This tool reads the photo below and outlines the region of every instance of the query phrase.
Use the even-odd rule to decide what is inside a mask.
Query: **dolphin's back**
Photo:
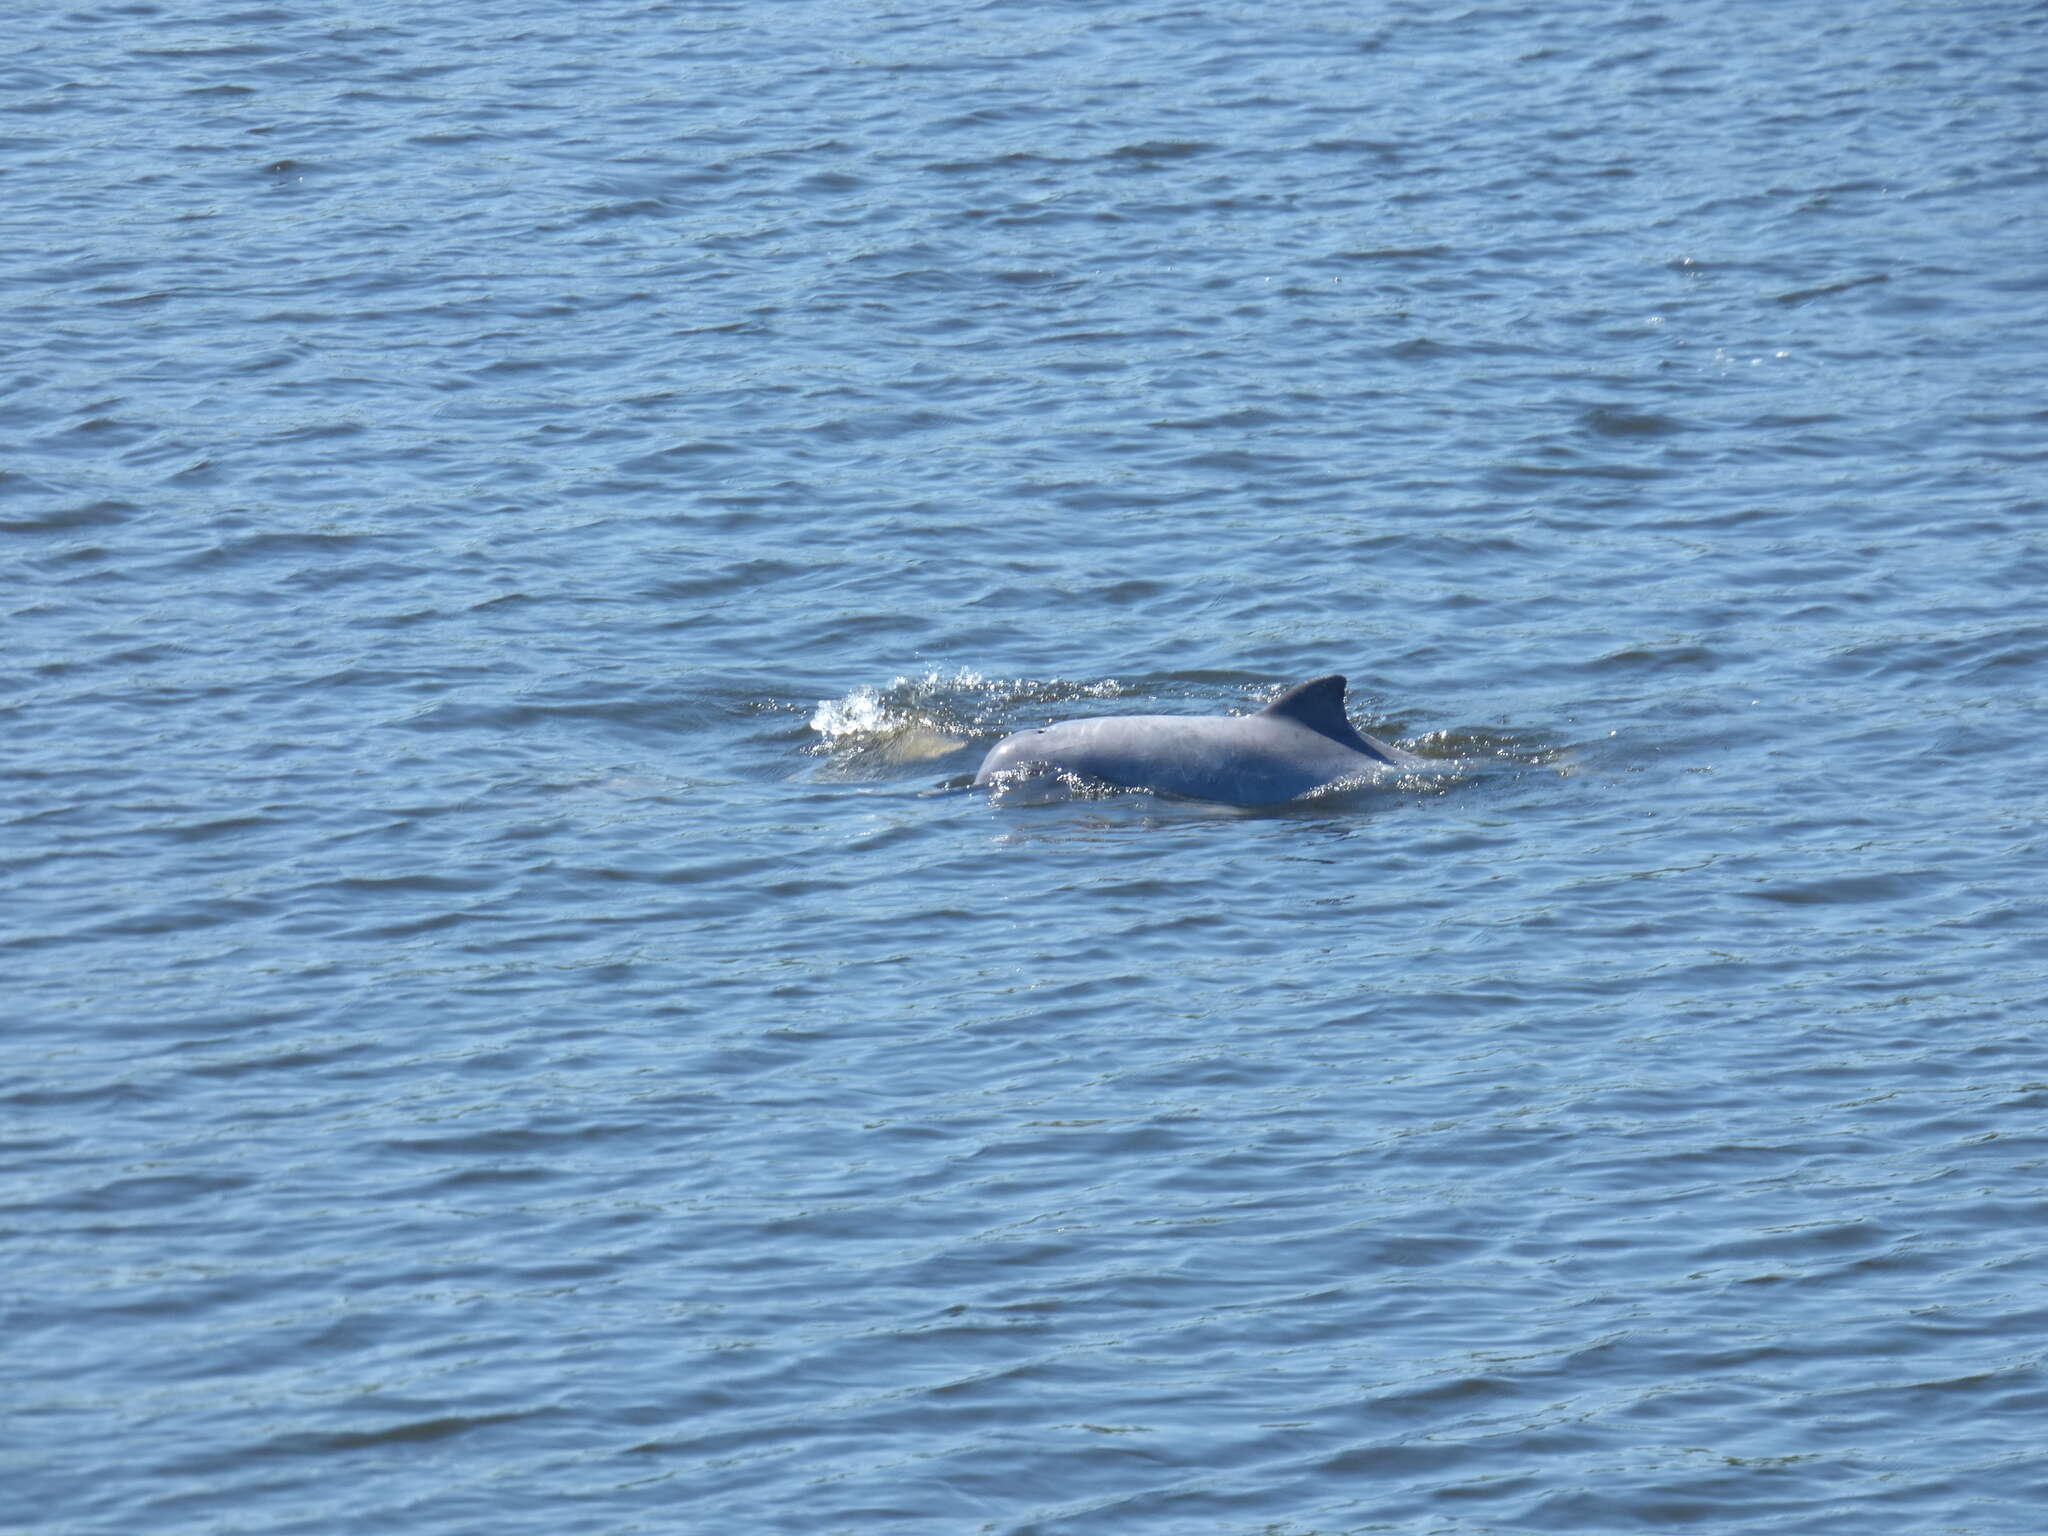
[[[1288,801],[1341,779],[1372,772],[1382,765],[1415,760],[1353,730],[1343,712],[1344,678],[1334,676],[1298,686],[1257,714],[1236,717],[1118,716],[1073,720],[1017,733],[998,743],[985,760],[975,782],[986,785],[995,775],[1040,769],[1120,786],[1246,806]]]

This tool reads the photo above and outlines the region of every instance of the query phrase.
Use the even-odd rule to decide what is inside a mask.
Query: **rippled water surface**
[[[0,79],[0,842],[2,1527],[61,1536],[146,1532],[1565,1533],[1670,1530],[2038,1536],[2048,1518],[2048,1160],[2041,742],[2048,733],[2048,16],[2033,4],[1421,5],[302,5],[20,9]],[[1335,800],[1250,813],[1138,794],[1016,803],[959,787],[1001,734],[1075,714],[1240,712],[1322,672],[1347,673],[1356,723],[1433,760],[1430,771]]]

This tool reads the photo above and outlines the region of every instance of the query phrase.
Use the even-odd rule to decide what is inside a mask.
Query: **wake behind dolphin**
[[[1375,775],[1383,769],[1421,767],[1425,760],[1356,730],[1345,715],[1346,678],[1335,674],[1299,684],[1253,715],[1217,717],[1145,715],[1072,720],[1012,734],[990,750],[974,780],[977,787],[1041,772],[1247,807],[1286,802],[1345,779]]]

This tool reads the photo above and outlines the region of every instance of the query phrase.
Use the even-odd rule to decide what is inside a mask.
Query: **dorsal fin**
[[[1296,685],[1262,710],[1261,714],[1287,718],[1352,749],[1377,758],[1381,756],[1349,723],[1345,706],[1347,679],[1342,675],[1328,675]]]

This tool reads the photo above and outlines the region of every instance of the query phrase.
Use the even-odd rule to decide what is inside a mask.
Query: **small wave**
[[[805,750],[831,760],[837,776],[871,777],[880,769],[944,757],[966,745],[960,712],[949,703],[949,695],[969,692],[983,682],[976,674],[962,672],[950,680],[932,672],[919,679],[899,677],[882,689],[862,684],[839,699],[820,700],[808,724],[820,739]]]
[[[885,778],[901,767],[938,760],[968,747],[972,742],[1006,734],[1018,706],[1053,705],[1079,699],[1116,697],[1123,691],[1119,683],[1077,684],[1036,680],[992,680],[965,668],[948,676],[932,670],[920,677],[899,676],[882,688],[862,684],[840,698],[819,701],[808,723],[819,739],[805,746],[810,754],[831,760],[830,777]]]

